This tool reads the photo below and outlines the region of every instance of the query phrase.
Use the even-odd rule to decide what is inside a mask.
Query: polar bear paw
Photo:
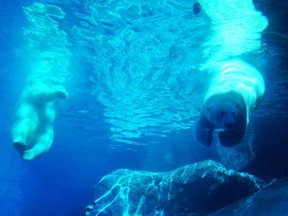
[[[60,90],[58,91],[57,91],[54,93],[56,98],[61,99],[67,99],[68,97],[68,93],[66,91]]]
[[[201,118],[197,120],[194,129],[194,139],[201,144],[206,146],[210,146],[212,142],[213,136],[213,131],[214,129],[210,123],[202,118]]]
[[[18,152],[22,155],[25,150],[27,149],[27,145],[26,142],[25,142],[22,140],[23,141],[17,140],[18,141],[14,140],[13,143],[14,146]]]

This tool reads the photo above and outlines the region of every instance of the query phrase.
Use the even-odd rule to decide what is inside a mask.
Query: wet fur
[[[202,144],[208,146],[212,145],[213,133],[215,129],[219,129],[218,136],[219,134],[219,139],[222,145],[227,147],[236,145],[240,143],[245,133],[246,128],[247,124],[247,108],[244,100],[242,96],[236,92],[232,91],[222,94],[218,94],[213,96],[206,101],[203,106],[201,111],[200,116],[196,122],[194,129],[194,136],[197,141]],[[232,128],[228,127],[228,125],[232,125]],[[229,108],[229,103],[230,105],[231,108]],[[231,109],[231,112],[228,110]]]

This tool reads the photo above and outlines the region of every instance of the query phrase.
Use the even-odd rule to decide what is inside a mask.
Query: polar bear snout
[[[225,129],[229,129],[227,130],[232,129],[233,129],[235,125],[235,123],[233,122],[229,122],[225,124]]]
[[[229,130],[233,129],[236,123],[237,119],[236,113],[232,112],[233,113],[226,113],[224,118],[223,121],[223,125],[224,129]]]

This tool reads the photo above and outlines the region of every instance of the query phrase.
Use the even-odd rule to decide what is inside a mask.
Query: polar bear
[[[20,98],[18,105],[12,130],[12,141],[14,145],[21,155],[24,160],[32,160],[37,156],[49,150],[52,144],[53,140],[53,125],[56,113],[56,109],[59,103],[59,101],[67,98],[67,93],[65,89],[61,86],[50,86],[42,84],[36,83],[38,84],[33,84],[25,89]]]
[[[195,124],[194,131],[194,137],[196,141],[206,146],[210,146],[213,140],[213,132],[219,132],[217,133],[220,143],[224,146],[233,146],[241,142],[246,130],[249,120],[249,114],[252,109],[254,109],[262,98],[265,90],[264,80],[261,74],[255,68],[241,60],[237,59],[234,59],[230,61],[219,62],[209,65],[209,70],[216,74],[214,78],[212,78],[209,88],[204,99],[204,103],[201,110],[200,115]]]

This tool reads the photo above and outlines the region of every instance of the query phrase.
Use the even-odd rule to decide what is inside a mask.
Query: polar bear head
[[[241,122],[246,119],[242,117],[247,115],[246,114],[246,107],[243,99],[239,94],[232,92],[228,93],[215,95],[206,102],[204,108],[204,114],[208,121],[213,125],[215,129],[231,130],[235,127]]]

